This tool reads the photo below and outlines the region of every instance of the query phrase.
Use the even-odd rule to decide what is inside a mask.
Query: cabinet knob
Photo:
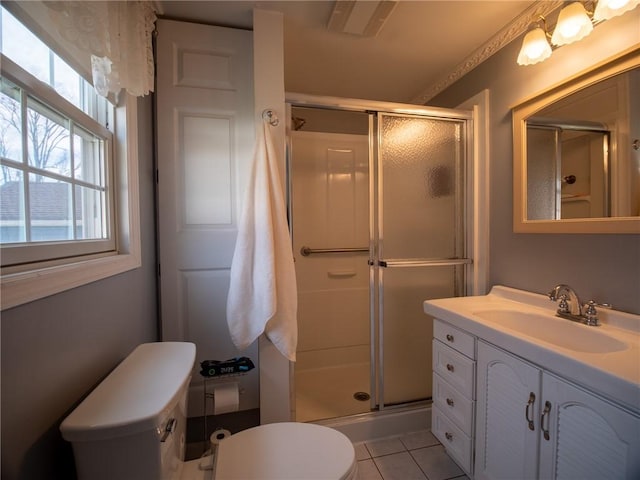
[[[450,334],[448,334],[447,333],[446,338],[448,342],[453,342],[454,340],[454,336]]]
[[[448,441],[452,441],[453,439],[453,434],[449,432],[445,432],[445,436]]]
[[[449,405],[451,407],[455,406],[454,405],[454,400],[450,398],[447,398],[446,401],[447,405]]]
[[[446,367],[448,371],[453,372],[454,372],[454,365],[450,364],[447,364]]]

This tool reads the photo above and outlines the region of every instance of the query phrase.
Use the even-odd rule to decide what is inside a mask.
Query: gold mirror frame
[[[513,182],[513,230],[517,233],[640,233],[640,217],[618,217],[584,218],[553,220],[527,220],[527,213],[527,119],[541,110],[573,93],[605,79],[640,66],[640,49],[634,48],[602,63],[587,71],[566,80],[562,83],[523,101],[513,108],[513,165],[514,171]]]

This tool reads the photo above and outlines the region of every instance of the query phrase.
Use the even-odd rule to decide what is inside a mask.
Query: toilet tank
[[[79,480],[129,480],[171,480],[179,478],[185,449],[186,411],[188,387],[195,359],[195,344],[183,342],[158,342],[140,345],[111,372],[77,407],[61,424],[60,429],[63,437],[72,444]]]

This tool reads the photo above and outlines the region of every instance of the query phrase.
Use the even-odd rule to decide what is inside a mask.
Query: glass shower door
[[[377,363],[380,370],[378,392],[382,392],[378,402],[380,407],[431,398],[432,394],[431,370],[432,354],[432,321],[423,312],[422,304],[425,299],[463,295],[465,290],[465,269],[470,260],[465,259],[465,202],[466,120],[435,118],[379,113],[377,117],[378,159],[374,191],[376,195],[373,233],[379,244],[372,266],[372,280],[376,284],[378,319],[377,332],[379,352]]]

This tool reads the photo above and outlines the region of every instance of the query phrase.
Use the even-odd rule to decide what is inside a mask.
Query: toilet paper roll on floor
[[[218,429],[211,434],[210,438],[210,442],[212,447],[217,447],[221,441],[231,436],[231,432],[225,429]]]
[[[224,383],[214,387],[213,397],[214,405],[214,415],[216,415],[238,411],[239,405],[239,389],[237,381],[230,383]]]

